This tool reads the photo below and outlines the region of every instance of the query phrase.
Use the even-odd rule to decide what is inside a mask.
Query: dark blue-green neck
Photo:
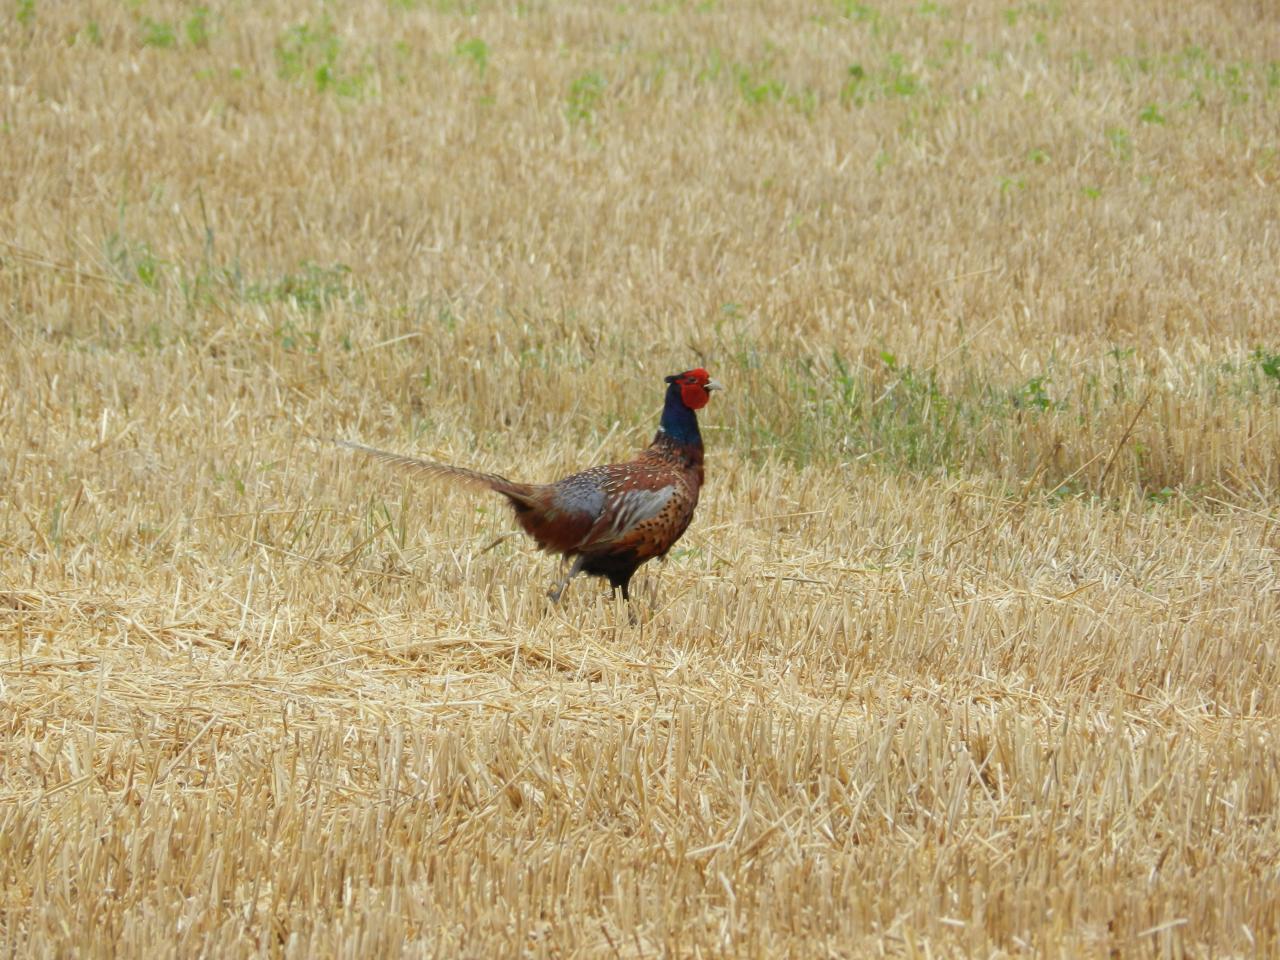
[[[683,403],[679,384],[673,383],[668,386],[659,429],[659,437],[665,435],[668,439],[677,443],[695,446],[702,449],[702,441],[695,412]]]

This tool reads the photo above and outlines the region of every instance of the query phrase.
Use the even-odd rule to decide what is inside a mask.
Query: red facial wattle
[[[682,401],[690,410],[699,410],[706,406],[709,401],[709,391],[705,388],[711,379],[709,373],[705,370],[700,368],[683,373],[678,380],[680,387]]]
[[[691,410],[697,410],[706,406],[709,400],[709,395],[705,388],[697,382],[681,381],[680,386],[682,402]]]

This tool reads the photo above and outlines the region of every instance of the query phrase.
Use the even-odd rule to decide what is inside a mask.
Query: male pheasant
[[[521,526],[544,550],[575,558],[568,573],[547,595],[556,603],[567,584],[579,573],[605,578],[629,600],[629,583],[637,568],[650,559],[663,557],[686,530],[692,518],[704,478],[703,447],[696,412],[708,404],[710,392],[721,388],[704,369],[698,368],[664,378],[668,386],[659,427],[651,445],[632,461],[590,468],[549,484],[518,483],[496,475],[426,460],[401,456],[352,442],[338,441],[341,445],[420,474],[486,488],[507,497]]]

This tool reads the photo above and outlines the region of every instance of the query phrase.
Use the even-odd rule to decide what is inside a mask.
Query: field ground
[[[23,956],[1260,956],[1280,954],[1280,20],[1269,0],[522,2],[15,2],[0,12],[0,639],[0,951]],[[413,481],[307,439],[334,435],[535,480],[632,454],[652,435],[665,373],[704,364],[729,388],[704,412],[709,484],[691,530],[669,559],[638,576],[637,624],[593,582],[577,581],[556,609],[543,600],[557,565],[532,550],[498,501]]]

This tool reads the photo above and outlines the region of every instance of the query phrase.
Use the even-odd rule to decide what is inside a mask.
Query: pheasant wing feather
[[[675,495],[676,489],[674,483],[658,489],[631,489],[611,497],[606,503],[606,508],[584,540],[584,545],[597,549],[623,541],[636,530],[638,526],[659,516]]]
[[[631,553],[645,557],[661,555],[683,531],[692,512],[688,488],[681,478],[669,471],[636,462],[597,468],[601,481],[600,500],[593,522],[574,547],[575,551],[590,555],[609,553]]]

